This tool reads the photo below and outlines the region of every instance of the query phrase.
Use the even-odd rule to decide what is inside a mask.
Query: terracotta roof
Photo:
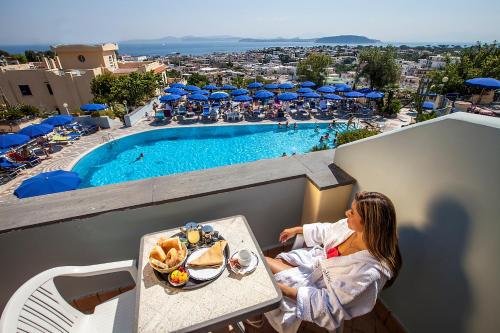
[[[166,65],[162,64],[161,65],[157,67],[153,70],[155,74],[156,73],[160,73],[165,71],[167,67]]]

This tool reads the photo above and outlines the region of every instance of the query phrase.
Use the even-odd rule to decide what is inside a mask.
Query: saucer
[[[255,270],[257,266],[259,261],[258,257],[254,252],[250,251],[252,255],[251,256],[251,260],[248,266],[238,268],[232,265],[230,260],[228,261],[231,271],[237,274],[239,274],[243,275],[251,273]],[[235,252],[231,257],[231,259],[236,258],[239,252]]]

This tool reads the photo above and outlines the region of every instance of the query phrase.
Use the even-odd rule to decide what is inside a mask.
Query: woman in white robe
[[[284,296],[281,307],[265,314],[266,318],[274,329],[281,333],[296,333],[302,320],[312,322],[333,332],[345,320],[366,314],[373,309],[378,295],[388,281],[392,284],[400,269],[402,262],[399,251],[396,229],[396,218],[393,204],[386,196],[375,192],[361,192],[356,194],[350,210],[346,212],[347,218],[334,223],[315,223],[284,230],[280,235],[280,241],[284,242],[298,234],[303,234],[307,248],[293,250],[289,252],[279,254],[276,259],[270,258],[266,259]]]

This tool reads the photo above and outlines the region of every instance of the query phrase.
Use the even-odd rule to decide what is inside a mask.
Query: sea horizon
[[[148,43],[136,43],[118,42],[119,49],[118,54],[137,56],[166,56],[178,53],[184,55],[191,55],[195,56],[206,55],[214,53],[235,53],[274,47],[306,47],[329,46],[396,46],[396,47],[404,45],[411,47],[424,46],[451,45],[470,46],[476,44],[471,42],[407,42],[385,41],[377,43],[358,44],[332,43],[300,42],[251,42],[229,41],[219,41],[215,42],[207,40],[208,41],[191,41]],[[56,44],[23,44],[9,45],[0,45],[0,49],[13,54],[24,53],[25,50],[42,51],[49,50],[51,45],[58,45]]]

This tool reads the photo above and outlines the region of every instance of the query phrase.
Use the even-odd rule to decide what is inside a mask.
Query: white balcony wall
[[[496,332],[500,324],[498,313],[500,306],[500,268],[498,257],[500,250],[500,118],[459,113],[340,147],[334,152],[334,162],[358,181],[354,190],[378,191],[386,194],[393,200],[397,210],[400,242],[404,263],[400,277],[393,286],[382,294],[385,302],[411,332]]]

